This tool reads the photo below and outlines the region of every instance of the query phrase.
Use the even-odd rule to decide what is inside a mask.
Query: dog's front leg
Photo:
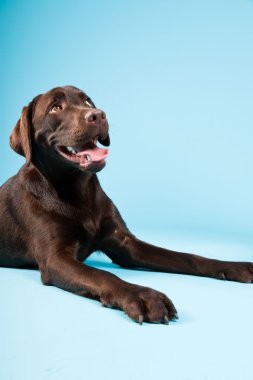
[[[145,268],[164,272],[188,274],[195,275],[212,277],[218,279],[236,281],[248,283],[253,281],[253,263],[247,262],[230,262],[211,259],[197,255],[173,251],[148,244],[134,237],[125,227],[120,219],[117,227],[115,217],[111,223],[111,228],[109,228],[109,223],[107,219],[107,230],[110,231],[104,238],[101,245],[101,250],[105,252],[115,263],[124,267],[141,268]]]
[[[167,296],[155,290],[126,282],[111,273],[94,268],[83,264],[67,253],[62,252],[59,254],[53,254],[39,264],[42,277],[42,282],[47,285],[53,285],[76,294],[83,296],[100,300],[103,305],[117,308],[123,310],[134,320],[140,323],[144,321],[151,322],[157,322],[167,324],[169,320],[177,318],[176,310],[173,304]]]

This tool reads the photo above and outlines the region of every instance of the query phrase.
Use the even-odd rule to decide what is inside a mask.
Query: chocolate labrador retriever
[[[103,251],[115,263],[126,268],[145,268],[158,271],[205,276],[248,283],[253,281],[253,263],[245,262],[227,262],[205,258],[200,256],[172,251],[150,245],[138,239],[129,231],[118,210],[102,189],[95,173],[104,168],[110,142],[107,119],[105,113],[97,108],[88,96],[80,90],[71,86],[55,88],[44,94],[38,96],[25,108],[10,137],[10,144],[14,151],[26,157],[26,162],[15,176],[9,179],[0,189],[0,265],[5,267],[26,268],[39,268],[43,284],[56,286],[82,296],[100,300],[102,304],[124,310],[132,319],[140,323],[144,321],[168,324],[169,320],[177,318],[177,312],[171,300],[164,294],[149,288],[129,283],[108,272],[90,267],[82,262],[95,250]],[[104,147],[98,146],[98,142]]]

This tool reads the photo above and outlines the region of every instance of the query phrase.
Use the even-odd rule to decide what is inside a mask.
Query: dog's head
[[[83,91],[71,86],[55,88],[44,94],[37,96],[28,106],[23,108],[21,116],[14,129],[10,137],[10,144],[14,151],[26,157],[27,162],[32,162],[34,157],[39,152],[63,164],[81,169],[82,170],[95,172],[101,170],[105,165],[105,159],[108,154],[108,149],[97,146],[97,141],[104,146],[109,146],[110,142],[108,131],[108,123],[104,112],[96,108],[91,99]]]

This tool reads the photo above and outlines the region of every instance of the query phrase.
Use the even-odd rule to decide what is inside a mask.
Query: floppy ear
[[[105,137],[105,139],[98,138],[100,139],[98,139],[99,143],[100,143],[105,146],[109,146],[110,144],[110,139],[109,134]]]
[[[15,152],[25,157],[28,164],[31,160],[31,139],[30,135],[31,123],[31,111],[33,107],[33,100],[29,105],[23,108],[20,119],[19,119],[10,136],[10,145]]]

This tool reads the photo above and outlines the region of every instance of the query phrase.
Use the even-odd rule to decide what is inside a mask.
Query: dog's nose
[[[94,109],[89,111],[85,114],[84,118],[86,122],[86,123],[91,124],[98,125],[102,123],[103,125],[106,121],[106,114],[102,111],[98,109]]]

